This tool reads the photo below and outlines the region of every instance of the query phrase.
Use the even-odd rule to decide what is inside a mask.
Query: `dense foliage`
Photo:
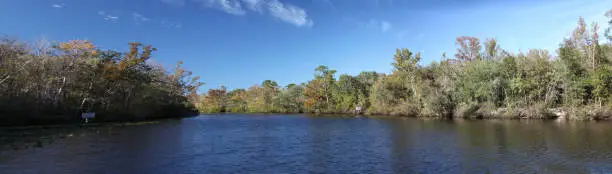
[[[89,41],[79,40],[49,44],[43,41],[33,44],[25,44],[9,39],[3,39],[0,43],[0,125],[18,125],[80,122],[80,113],[87,112],[96,112],[96,121],[124,121],[166,117],[180,117],[195,111],[195,107],[189,102],[189,98],[197,98],[197,89],[201,85],[197,77],[191,78],[191,73],[181,68],[179,63],[172,73],[168,73],[160,66],[147,63],[156,49],[148,45],[143,45],[139,43],[129,43],[129,50],[123,53],[111,50],[101,50]]]
[[[363,72],[356,76],[342,74],[336,79],[336,71],[326,66],[317,66],[313,79],[303,84],[291,84],[285,87],[279,87],[277,83],[269,80],[245,90],[239,89],[227,92],[224,86],[219,89],[210,89],[197,105],[204,112],[301,112],[324,113],[352,113],[357,106],[369,114],[439,117],[469,117],[544,118],[563,117],[571,119],[607,119],[612,113],[612,46],[609,42],[603,44],[599,42],[598,25],[595,23],[589,26],[580,17],[577,28],[561,43],[556,55],[552,55],[547,50],[533,49],[526,52],[512,53],[502,50],[495,39],[487,39],[482,45],[479,38],[464,36],[456,38],[457,51],[453,58],[447,58],[445,53],[440,61],[425,65],[421,63],[421,55],[404,48],[398,49],[393,57],[392,65],[394,69],[390,74],[371,72]],[[612,41],[609,28],[605,34],[607,41]],[[612,18],[612,12],[605,14]]]

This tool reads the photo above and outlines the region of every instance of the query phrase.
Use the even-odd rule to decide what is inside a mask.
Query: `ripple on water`
[[[612,171],[612,127],[605,123],[585,122],[560,123],[540,121],[494,120],[454,121],[387,118],[314,117],[298,115],[239,115],[225,114],[214,116],[204,116],[175,121],[166,121],[155,124],[77,129],[51,129],[16,132],[1,131],[0,170],[4,173],[491,173],[603,173]],[[12,149],[10,143],[14,146],[27,146],[27,148]]]

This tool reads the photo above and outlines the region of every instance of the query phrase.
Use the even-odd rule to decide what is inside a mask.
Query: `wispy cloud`
[[[119,18],[118,16],[114,16],[110,14],[108,14],[104,11],[100,11],[99,10],[98,15],[102,16],[104,20],[112,22],[115,22],[120,19]]]
[[[186,2],[185,0],[161,0],[161,2],[167,4],[175,6],[183,6],[187,3]]]
[[[134,12],[135,13],[132,13],[133,20],[137,23],[135,24],[138,24],[142,22],[146,22],[151,21],[151,19],[144,16],[144,15]]]
[[[235,0],[193,0],[200,3],[201,3],[203,7],[214,8],[223,11],[229,14],[236,15],[244,15],[246,12],[243,8],[241,3],[239,1]]]
[[[260,12],[262,12],[262,8],[264,4],[265,6],[264,0],[242,0],[242,1],[246,6],[249,10]]]
[[[118,20],[120,18],[118,16],[106,15],[104,18],[104,20],[110,21],[114,22]]]
[[[308,17],[307,11],[302,8],[288,3],[284,3],[279,0],[192,0],[188,2],[192,2],[197,3],[206,8],[213,8],[224,12],[230,14],[238,16],[244,16],[250,12],[269,15],[283,22],[287,23],[292,24],[298,27],[311,26],[315,23]],[[167,3],[174,0],[161,0]]]
[[[270,0],[268,3],[268,9],[271,15],[285,22],[293,24],[299,27],[304,26],[311,26],[313,25],[313,21],[309,19],[307,14],[305,10],[296,6],[294,6],[290,4],[284,4],[280,2],[277,0]]]
[[[59,4],[52,4],[51,7],[56,8],[61,8],[65,7],[65,4],[63,3]]]

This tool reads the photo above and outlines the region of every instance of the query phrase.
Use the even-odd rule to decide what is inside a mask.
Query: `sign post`
[[[82,113],[81,115],[82,119],[85,119],[85,123],[88,123],[88,119],[93,118],[95,118],[95,113],[91,112],[87,113]]]

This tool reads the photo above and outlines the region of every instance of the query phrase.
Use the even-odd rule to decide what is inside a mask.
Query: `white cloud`
[[[138,23],[142,22],[146,22],[151,21],[151,19],[144,16],[144,15],[134,12],[136,13],[132,13],[133,20],[138,24]]]
[[[235,0],[193,0],[200,3],[205,7],[212,8],[214,8],[223,11],[229,14],[236,15],[243,15],[246,13],[242,7],[241,3],[239,1]]]
[[[306,10],[294,5],[282,2],[278,0],[191,0],[194,2],[198,3],[207,8],[214,8],[225,12],[229,14],[240,16],[246,15],[248,11],[249,12],[254,12],[262,14],[267,14],[282,21],[299,27],[306,26],[313,26],[313,22],[310,18],[309,20]]]
[[[167,4],[177,6],[184,6],[186,2],[185,0],[161,0],[161,2]]]
[[[260,12],[262,12],[262,7],[265,3],[264,4],[264,0],[242,0],[242,1],[246,6],[249,10]]]
[[[118,20],[119,18],[118,16],[114,16],[103,11],[99,11],[98,14],[103,17],[104,20],[114,22]]]
[[[269,1],[268,2],[268,8],[270,15],[279,19],[285,22],[293,24],[299,27],[304,26],[312,26],[313,24],[312,20],[309,19],[307,14],[305,10],[296,6],[294,6],[290,4],[284,4],[280,2],[277,0],[271,0]]]
[[[61,3],[63,4],[52,4],[51,7],[56,8],[61,8],[65,7],[65,4]]]
[[[104,20],[111,21],[113,22],[118,20],[120,18],[118,16],[106,15],[104,18]]]

